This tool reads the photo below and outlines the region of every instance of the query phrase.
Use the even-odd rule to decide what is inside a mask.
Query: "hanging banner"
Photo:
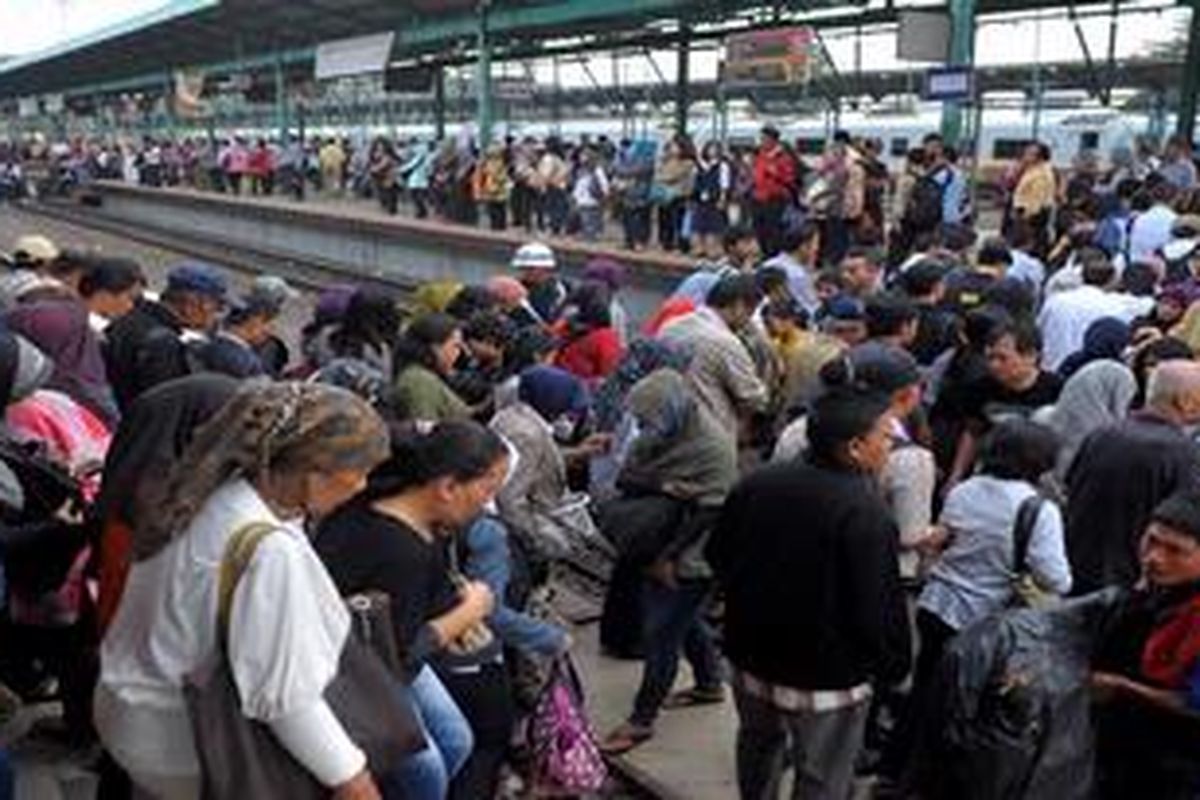
[[[795,84],[808,82],[813,77],[814,67],[820,61],[816,57],[817,41],[813,29],[807,26],[778,28],[731,35],[725,41],[725,59],[722,66],[722,81],[733,83],[773,84],[779,83]]]
[[[318,81],[384,71],[390,58],[395,36],[394,32],[329,41],[318,45],[316,55],[315,76]]]
[[[197,119],[207,117],[211,112],[210,104],[202,98],[205,86],[205,72],[201,69],[195,68],[177,69],[173,74],[174,90],[173,106],[176,116],[185,119]]]

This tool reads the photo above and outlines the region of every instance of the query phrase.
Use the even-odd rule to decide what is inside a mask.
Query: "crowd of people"
[[[710,141],[699,146],[683,134],[665,140],[589,138],[573,142],[558,138],[510,137],[481,149],[467,134],[438,141],[301,137],[293,134],[284,139],[147,139],[122,145],[79,139],[39,149],[60,171],[59,185],[74,186],[94,178],[118,179],[149,186],[187,186],[234,194],[285,195],[303,200],[307,193],[373,198],[391,215],[407,204],[417,218],[435,217],[457,223],[595,239],[611,234],[632,251],[651,247],[717,259],[723,233],[732,224],[752,225],[766,253],[777,252],[783,231],[801,217],[821,220],[823,259],[836,264],[851,245],[886,246],[893,266],[943,224],[969,223],[977,217],[969,184],[971,171],[956,149],[933,134],[908,152],[894,175],[889,169],[881,140],[838,132],[821,156],[805,156],[804,142],[789,143],[769,124],[758,146]],[[1158,176],[1180,192],[1195,192],[1198,177],[1191,145],[1175,136],[1158,149],[1145,139],[1116,147],[1103,164],[1096,151],[1079,151],[1070,170],[1055,169],[1047,146],[1034,142],[989,186],[1007,212],[1020,211],[1034,245],[1045,248],[1082,215],[1107,213],[1109,208],[1082,207],[1098,186],[1106,197],[1133,199],[1118,184]],[[0,145],[0,199],[21,186],[18,150]]]
[[[219,735],[195,723],[212,663],[224,665],[236,709],[333,798],[485,798],[539,787],[515,731],[537,711],[547,676],[561,675],[574,637],[547,600],[558,577],[582,560],[608,575],[599,637],[607,656],[644,662],[626,721],[599,739],[599,751],[619,755],[654,737],[658,715],[730,700],[737,708],[737,789],[746,800],[778,797],[788,767],[793,797],[846,800],[857,775],[876,775],[879,797],[974,797],[979,786],[1027,786],[1014,796],[1194,799],[1200,790],[1200,456],[1200,194],[1177,141],[1162,162],[1075,171],[1061,187],[1043,145],[1031,145],[1019,166],[999,234],[979,235],[950,149],[934,134],[911,156],[895,220],[887,222],[865,144],[840,134],[809,180],[775,130],[764,129],[743,222],[726,215],[732,176],[717,150],[674,142],[665,157],[693,165],[680,193],[652,203],[676,246],[705,232],[696,267],[646,320],[632,320],[622,301],[625,267],[599,257],[570,279],[550,244],[530,240],[483,285],[433,281],[403,299],[369,287],[330,286],[319,294],[297,344],[276,328],[282,310],[302,297],[277,276],[260,276],[242,293],[206,263],[178,264],[154,294],[135,261],[63,249],[37,234],[19,239],[0,285],[0,362],[8,402],[0,448],[0,544],[7,596],[0,673],[10,706],[56,689],[71,733],[103,743],[108,792],[123,784],[154,798],[198,798],[220,781]],[[344,597],[386,597],[392,687],[376,699],[405,718],[406,748],[373,748],[337,699],[361,619]],[[631,147],[607,156],[581,148],[584,188],[500,203],[568,214],[661,170],[622,172]],[[621,207],[626,230],[648,231],[646,207]],[[681,657],[690,662],[694,685],[674,691]],[[703,163],[718,168],[711,186],[698,176]]]

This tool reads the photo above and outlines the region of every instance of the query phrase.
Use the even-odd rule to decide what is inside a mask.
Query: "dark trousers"
[[[242,182],[242,174],[230,172],[227,175],[226,183],[228,186],[231,193],[236,196],[240,195]]]
[[[476,800],[495,797],[501,768],[506,759],[515,718],[515,712],[506,667],[501,663],[483,665],[478,672],[454,672],[447,669],[440,672],[444,684],[470,724],[474,737],[475,746],[459,773],[451,781],[448,797],[452,800]]]
[[[378,197],[382,207],[390,215],[394,215],[398,213],[399,194],[399,188],[395,185],[389,186],[377,186]]]
[[[533,229],[533,214],[536,196],[532,189],[526,185],[518,182],[513,186],[510,199],[513,226],[524,228],[530,233]]]
[[[682,248],[682,226],[684,215],[686,211],[686,198],[677,198],[660,206],[658,210],[658,237],[660,246],[665,250],[670,251]]]
[[[782,199],[766,202],[754,202],[752,217],[756,237],[759,243],[763,258],[766,259],[778,254],[781,250],[783,220],[786,203]]]
[[[650,236],[651,222],[651,209],[647,206],[627,206],[622,211],[622,221],[626,247],[630,249],[648,244]]]
[[[490,201],[486,205],[490,229],[494,231],[502,231],[507,229],[507,204],[503,201]]]
[[[795,771],[792,793],[793,800],[848,800],[854,775],[854,763],[861,748],[870,704],[864,701],[848,707],[824,712],[789,712],[780,710],[758,698],[738,690],[735,694],[739,720],[736,749],[738,786],[741,800],[777,800],[785,758],[785,750],[790,750],[790,759]]]
[[[837,266],[845,255],[849,248],[851,240],[851,221],[839,216],[831,216],[821,220],[820,263],[827,266]]]
[[[541,204],[546,223],[552,234],[561,235],[565,230],[570,209],[568,193],[564,189],[548,188],[541,197]]]
[[[411,190],[411,197],[414,205],[416,218],[421,219],[427,218],[429,214],[429,190],[422,188],[415,188]]]
[[[677,588],[670,588],[653,579],[646,579],[643,588],[644,623],[643,636],[646,650],[641,684],[635,698],[631,722],[640,726],[652,726],[663,703],[674,684],[677,674],[681,649],[692,667],[697,686],[708,689],[721,686],[720,664],[712,633],[703,615],[712,591],[712,583],[708,580],[679,580]]]

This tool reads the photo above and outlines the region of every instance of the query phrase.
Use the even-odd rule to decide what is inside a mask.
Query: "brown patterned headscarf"
[[[238,476],[257,483],[269,476],[307,472],[333,472],[345,469],[371,469],[388,456],[388,439],[385,423],[368,403],[349,391],[328,385],[291,382],[254,383],[240,390],[225,407],[202,428],[174,468],[168,482],[166,506],[159,522],[143,526],[134,545],[134,558],[139,561],[152,557],[183,531],[210,496],[224,483]]]

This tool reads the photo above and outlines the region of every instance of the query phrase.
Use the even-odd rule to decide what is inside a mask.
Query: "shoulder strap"
[[[244,525],[235,531],[226,546],[219,569],[218,588],[218,634],[223,647],[227,638],[229,621],[234,593],[242,575],[263,539],[278,529],[274,524],[266,522],[252,522]]]
[[[1018,509],[1013,531],[1013,573],[1019,575],[1026,571],[1027,552],[1040,511],[1045,499],[1039,492],[1023,500]]]

